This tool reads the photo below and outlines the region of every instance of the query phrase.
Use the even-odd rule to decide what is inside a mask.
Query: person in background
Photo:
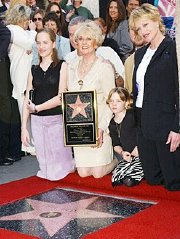
[[[107,28],[105,20],[103,18],[99,17],[100,18],[96,18],[93,20],[97,23],[95,24],[98,24],[101,29],[104,36],[104,40],[102,44],[102,46],[108,46],[112,48],[118,55],[120,55],[119,52],[119,47],[117,43],[114,39],[110,38],[107,38],[106,32],[107,34]]]
[[[125,67],[125,86],[127,90],[128,90],[131,95],[132,91],[132,86],[134,66],[134,60],[135,52],[133,52],[125,61],[124,65]],[[146,44],[145,39],[140,36],[134,33],[134,30],[133,30],[130,25],[130,33],[131,41],[133,42],[135,49],[135,51]]]
[[[31,11],[30,19],[32,20],[33,14],[34,16],[34,12],[38,9],[39,9],[39,8],[36,3],[36,0],[26,0],[26,5],[30,7]]]
[[[35,40],[36,30],[35,32],[36,25],[31,21],[29,21],[30,15],[30,8],[27,6],[21,4],[17,4],[12,8],[8,10],[6,18],[7,26],[11,32],[12,37],[11,38],[11,43],[9,53],[10,63],[11,61],[10,69],[11,79],[13,86],[13,90],[12,94],[13,98],[17,99],[20,113],[21,115],[24,97],[24,93],[26,89],[28,73],[30,69],[31,65],[32,55],[32,46]],[[27,31],[28,26],[32,30]]]
[[[74,162],[72,156],[72,152],[70,147],[64,147],[63,132],[63,125],[60,94],[60,83],[63,79],[63,74],[64,70],[62,61],[59,61],[56,48],[55,49],[56,35],[50,28],[40,30],[37,34],[36,39],[40,61],[39,65],[33,65],[29,74],[25,100],[24,99],[22,125],[22,135],[21,133],[22,142],[25,146],[29,146],[29,133],[27,129],[27,122],[29,117],[31,117],[31,125],[37,159],[39,163],[39,170],[37,174],[38,177],[54,181],[61,179],[74,170]],[[34,93],[33,102],[29,100],[29,92],[33,89]]]
[[[62,34],[61,26],[58,18],[56,14],[52,12],[51,12],[43,19],[44,27],[47,28],[51,28],[56,34],[56,48],[58,52],[58,55],[59,59],[64,59],[67,54],[71,51],[70,44],[70,43],[69,39],[64,37],[60,34]]]
[[[20,4],[26,5],[26,0],[11,0],[9,6],[9,10],[13,8],[15,5]]]
[[[46,6],[47,0],[36,0],[36,3],[39,8],[40,9],[41,9],[45,10]]]
[[[66,8],[66,21],[69,22],[70,22],[71,19],[76,17],[78,16],[82,16],[87,19],[93,20],[94,17],[93,16],[91,12],[85,7],[81,6],[82,2],[82,0],[71,0],[72,4],[73,5],[67,5]]]
[[[48,0],[49,3],[57,3],[61,6],[64,5],[62,6],[66,6],[66,5],[68,1],[69,0]]]
[[[53,3],[49,3],[48,7],[47,5],[46,14],[48,14],[50,12],[55,12],[59,19],[60,24],[61,34],[64,37],[69,38],[68,29],[67,22],[66,24],[65,18],[65,14],[63,13],[61,8],[59,4],[55,2],[51,2]]]
[[[124,83],[124,66],[120,58],[116,52],[111,48],[106,46],[101,46],[96,49],[96,55],[102,57],[111,63],[114,69],[115,81],[117,83]],[[81,53],[78,51],[77,46],[77,42],[75,42],[74,37],[76,30],[78,30],[82,23],[86,21],[90,21],[82,17],[76,17],[71,20],[68,27],[70,40],[72,47],[77,50],[75,50],[66,55],[65,59],[68,64],[70,61],[74,61],[77,58],[81,56]]]
[[[36,27],[36,31],[38,31],[42,29],[43,29],[43,22],[42,22],[45,15],[45,11],[42,9],[37,9],[34,13],[32,17],[32,21],[35,23]]]
[[[126,18],[126,12],[125,7],[122,1],[123,0],[110,0],[107,7],[106,21],[107,29],[107,37],[110,38],[114,39],[117,43],[119,47],[119,54],[121,55],[121,59],[123,62],[124,64],[125,59],[132,53],[133,49],[133,45],[131,41],[128,29],[128,22]]]
[[[99,0],[83,0],[82,2],[82,6],[83,6],[90,10],[90,11],[95,18],[99,17]]]
[[[139,157],[137,146],[136,125],[135,126],[134,114],[133,110],[130,106],[130,96],[127,90],[121,87],[118,87],[111,90],[108,97],[107,102],[114,116],[113,117],[110,122],[109,127],[110,134],[112,141],[114,152],[114,157],[118,160],[119,164],[114,170],[112,176],[112,185],[115,186],[123,184],[127,186],[132,186],[136,185],[140,182],[143,177],[143,172]]]
[[[64,87],[68,89],[68,91],[79,91],[96,90],[97,95],[98,115],[98,130],[97,147],[84,146],[74,147],[74,153],[75,163],[77,168],[78,174],[82,177],[92,176],[96,178],[100,178],[107,174],[111,172],[117,164],[117,161],[113,160],[112,149],[112,144],[111,139],[108,133],[108,126],[112,115],[106,103],[106,100],[109,92],[115,85],[114,76],[114,72],[113,68],[111,64],[100,57],[96,56],[96,49],[102,44],[103,40],[102,31],[96,23],[92,21],[88,21],[81,24],[80,28],[75,32],[74,36],[77,46],[78,51],[81,53],[81,57],[77,57],[75,60],[70,62],[67,66],[67,79],[65,83],[64,82]]]
[[[143,4],[131,13],[129,20],[129,25],[133,27],[137,31],[134,31],[148,43],[145,46],[139,49],[135,53],[135,64],[133,78],[133,100],[135,113],[138,129],[137,133],[138,139],[138,149],[145,177],[148,183],[152,185],[162,185],[169,190],[180,190],[180,148],[179,103],[179,82],[177,61],[176,44],[172,39],[165,35],[165,26],[163,25],[161,17],[157,8],[150,4]]]
[[[11,43],[9,48],[10,68],[10,74],[13,87],[12,96],[18,102],[19,112],[20,116],[22,117],[22,110],[24,98],[24,93],[26,89],[28,74],[31,67],[32,55],[32,47],[35,40],[36,31],[35,30],[36,26],[33,22],[29,20],[30,18],[31,11],[29,7],[25,5],[21,4],[17,4],[12,8],[8,8],[6,20],[7,22],[7,26],[11,32]],[[34,153],[34,147],[30,147],[22,150],[32,153]],[[17,132],[20,137],[20,123],[17,122],[17,127],[15,126]],[[16,141],[21,142],[20,138]],[[26,30],[29,28],[31,30]]]
[[[141,0],[127,0],[126,3],[126,7],[127,17],[128,19],[130,15],[133,10],[137,8],[141,5]]]
[[[80,27],[81,23],[85,22],[86,19],[84,17],[80,16],[78,17],[74,17],[76,18],[72,19],[68,25],[68,29],[70,42],[72,51],[70,52],[72,52],[76,49],[76,45],[77,45],[75,41],[74,40],[74,34],[76,30]],[[67,59],[67,56],[66,57]]]

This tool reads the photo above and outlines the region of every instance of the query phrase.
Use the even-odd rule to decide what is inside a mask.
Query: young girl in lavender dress
[[[109,94],[107,102],[110,108],[114,115],[110,122],[109,126],[110,134],[112,141],[114,152],[114,157],[120,162],[114,170],[112,176],[112,185],[114,186],[124,184],[127,186],[133,186],[139,183],[143,177],[143,172],[142,167],[140,162],[137,148],[135,123],[134,119],[133,110],[129,108],[130,98],[128,91],[124,88],[118,87],[111,90]]]
[[[61,100],[60,94],[61,90],[60,83],[64,74],[64,69],[63,65],[64,63],[57,58],[57,52],[55,48],[56,36],[54,32],[50,29],[43,29],[38,32],[36,38],[37,46],[40,57],[40,65],[33,65],[29,77],[23,109],[22,128],[22,143],[27,147],[29,143],[29,134],[27,128],[27,122],[31,112],[31,122],[32,134],[36,151],[37,159],[39,163],[39,170],[36,176],[54,181],[64,178],[68,174],[74,170],[74,161],[72,157],[72,153],[71,148],[64,147],[63,136],[63,127],[61,107],[60,108]],[[29,93],[31,89],[34,89],[33,103],[29,98]]]

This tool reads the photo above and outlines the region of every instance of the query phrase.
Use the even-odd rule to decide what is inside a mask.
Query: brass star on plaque
[[[73,119],[76,115],[80,114],[84,116],[86,119],[87,117],[87,113],[86,115],[85,108],[91,103],[83,103],[80,98],[78,94],[75,104],[74,102],[74,104],[69,104],[67,105],[73,109],[72,117]]]

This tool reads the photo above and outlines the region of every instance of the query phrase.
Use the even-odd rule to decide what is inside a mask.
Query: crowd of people
[[[93,11],[98,15],[94,16],[85,0],[51,0],[47,1],[25,0],[1,1],[0,10],[0,106],[0,166],[12,165],[28,152],[36,155],[39,164],[38,177],[53,181],[62,179],[70,173],[76,170],[80,177],[92,176],[96,178],[100,178],[112,172],[112,185],[115,186],[123,184],[130,187],[139,184],[144,177],[150,185],[162,185],[169,190],[180,190],[180,146],[179,91],[179,84],[176,48],[176,42],[167,35],[164,23],[158,9],[151,1],[129,0],[120,0],[96,1]],[[64,146],[64,129],[62,99],[62,92],[95,91],[97,100],[97,137],[95,146],[82,145],[70,147]]]

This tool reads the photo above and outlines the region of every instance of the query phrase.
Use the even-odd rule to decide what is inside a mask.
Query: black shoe
[[[8,166],[13,164],[14,162],[7,159],[3,159],[5,160],[0,161],[0,165],[3,166]]]
[[[134,179],[128,176],[127,176],[123,178],[123,184],[129,187],[131,187],[137,185],[137,181]]]
[[[6,157],[6,159],[12,162],[16,162],[21,160],[21,157]]]

